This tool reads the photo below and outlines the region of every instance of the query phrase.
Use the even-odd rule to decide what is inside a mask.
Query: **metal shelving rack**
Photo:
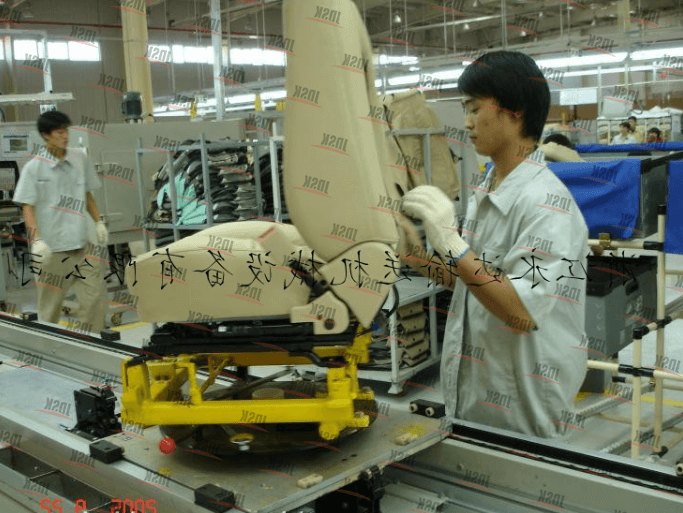
[[[391,383],[389,394],[400,394],[403,390],[406,381],[421,371],[441,361],[436,329],[436,294],[447,289],[433,283],[429,284],[421,292],[412,287],[398,283],[397,288],[399,292],[399,307],[422,299],[429,298],[430,355],[427,360],[413,367],[399,369],[398,350],[396,312],[389,319],[391,351],[391,371],[358,371],[359,377],[379,381],[387,381]],[[423,137],[423,157],[424,167],[427,183],[431,185],[431,135],[445,134],[443,129],[402,129],[386,131],[386,136],[399,135],[419,135]],[[427,278],[418,278],[416,282],[424,284]],[[407,293],[401,298],[401,289],[405,289]],[[431,251],[428,240],[426,250]]]
[[[180,238],[180,230],[199,231],[213,226],[213,204],[210,195],[206,195],[207,215],[207,223],[198,225],[177,225],[178,216],[175,201],[171,201],[172,223],[149,223],[146,217],[146,202],[145,193],[146,189],[142,169],[142,157],[146,154],[164,151],[167,157],[166,164],[169,171],[169,180],[170,194],[173,199],[177,197],[175,183],[176,174],[173,167],[173,157],[171,152],[142,146],[142,139],[138,139],[137,147],[135,153],[136,173],[139,185],[138,190],[140,208],[144,225],[142,230],[145,244],[145,251],[150,251],[149,234],[145,228],[149,227],[173,229],[175,242]],[[253,147],[255,183],[256,187],[257,205],[259,216],[263,216],[263,207],[261,193],[260,160],[261,154],[259,147],[271,146],[271,170],[275,169],[275,176],[277,176],[277,151],[272,151],[273,145],[268,141],[227,141],[207,144],[205,134],[200,134],[200,144],[180,146],[177,150],[182,152],[200,150],[202,161],[202,177],[205,184],[210,182],[208,160],[208,151],[249,147]]]
[[[406,381],[416,374],[433,365],[440,362],[441,358],[438,345],[436,325],[436,294],[447,289],[433,283],[429,284],[427,277],[410,278],[415,283],[406,283],[400,282],[396,284],[399,294],[399,306],[403,306],[429,297],[429,317],[430,355],[428,359],[415,366],[401,369],[398,358],[397,313],[392,314],[389,319],[389,339],[391,346],[391,367],[390,371],[382,370],[358,370],[358,378],[392,383],[388,394],[399,394],[403,391]]]

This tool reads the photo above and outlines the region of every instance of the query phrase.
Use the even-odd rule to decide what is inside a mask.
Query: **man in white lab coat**
[[[573,402],[586,373],[586,350],[580,346],[583,340],[586,292],[587,225],[569,190],[546,166],[538,145],[549,108],[550,96],[548,86],[533,59],[521,53],[500,51],[486,54],[466,68],[458,83],[467,117],[465,126],[476,151],[492,159],[494,166],[469,199],[464,220],[458,225],[454,204],[435,187],[423,186],[408,192],[403,200],[403,212],[422,221],[429,242],[439,258],[406,259],[418,270],[446,277],[457,274],[445,333],[441,369],[442,388],[448,416],[533,435],[551,437],[563,434],[573,423]],[[417,239],[412,238],[411,256],[424,251]]]
[[[64,113],[49,110],[38,119],[38,130],[46,144],[22,169],[13,200],[22,205],[27,232],[31,245],[30,261],[23,265],[35,271],[38,296],[38,315],[40,320],[57,323],[60,318],[62,304],[69,289],[73,286],[78,299],[80,320],[77,327],[81,331],[98,333],[105,328],[105,288],[100,257],[88,253],[103,254],[97,247],[106,248],[108,236],[107,228],[101,220],[92,191],[102,186],[93,166],[84,154],[67,149],[71,122]]]

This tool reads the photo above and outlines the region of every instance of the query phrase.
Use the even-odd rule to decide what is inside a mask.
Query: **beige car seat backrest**
[[[385,180],[387,157],[386,124],[380,99],[374,87],[373,55],[369,38],[357,8],[350,0],[322,0],[314,2],[293,0],[285,2],[283,9],[285,36],[294,41],[293,50],[287,57],[286,82],[287,96],[284,154],[284,193],[291,218],[302,236],[319,257],[328,262],[359,242],[374,241],[394,246],[399,239],[396,218],[377,208],[388,195]],[[297,45],[297,38],[305,39],[306,45]]]

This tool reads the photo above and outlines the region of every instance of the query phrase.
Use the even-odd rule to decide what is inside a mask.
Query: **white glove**
[[[101,221],[96,224],[98,242],[102,246],[107,246],[108,238],[108,231],[106,225]]]
[[[403,198],[402,209],[408,216],[420,219],[423,223],[427,239],[431,245],[444,259],[449,258],[456,262],[462,258],[470,249],[468,245],[458,234],[455,207],[452,201],[438,188],[434,186],[420,186],[409,191]]]
[[[50,259],[52,255],[52,251],[45,241],[38,239],[33,244],[31,250],[31,254],[35,256],[40,256],[40,264],[47,264]]]

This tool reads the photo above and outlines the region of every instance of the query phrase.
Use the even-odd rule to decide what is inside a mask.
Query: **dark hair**
[[[635,116],[631,116],[627,119],[630,120],[632,119],[637,122],[637,118]]]
[[[574,149],[574,145],[572,145],[571,141],[565,136],[559,133],[554,133],[549,135],[544,139],[543,144],[548,144],[546,143],[552,142],[565,147],[572,149]]]
[[[70,118],[64,113],[57,111],[49,111],[44,113],[38,118],[37,123],[38,133],[49,135],[52,131],[63,128],[67,128],[72,125]]]
[[[620,127],[625,127],[630,131],[632,131],[632,129],[630,125],[627,121],[625,121],[619,124]]]
[[[650,133],[654,133],[659,137],[661,136],[661,132],[657,127],[653,127],[648,130],[648,134]]]
[[[499,106],[511,112],[522,111],[523,121],[522,135],[538,141],[541,137],[550,107],[550,91],[544,76],[533,59],[527,55],[519,52],[505,51],[495,51],[484,54],[471,64],[467,66],[458,81],[458,89],[463,93],[476,98],[490,97],[496,100]]]

